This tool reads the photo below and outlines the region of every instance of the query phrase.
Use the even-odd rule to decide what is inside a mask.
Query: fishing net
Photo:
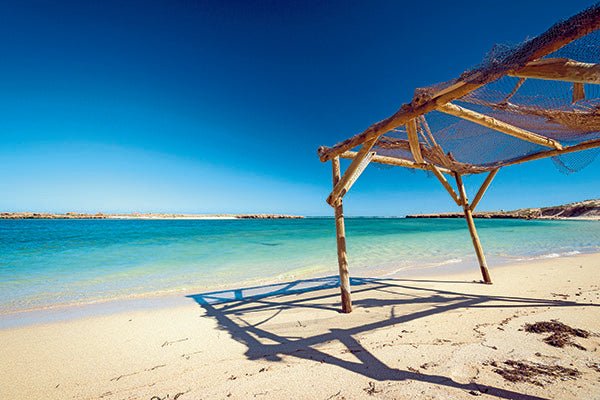
[[[496,74],[498,78],[455,100],[453,104],[520,129],[555,141],[564,148],[600,138],[600,32],[596,30],[534,61],[535,67],[557,69],[574,65],[586,71],[588,77],[582,82],[572,83],[575,79],[557,80],[528,76],[524,77],[510,71],[524,71],[517,61],[531,41],[512,46],[497,45],[487,54],[482,63],[455,80],[417,89],[410,107],[424,102],[468,77],[472,78],[483,71],[487,74]],[[444,112],[432,111],[417,118],[417,130],[421,152],[425,162],[441,166],[460,173],[477,173],[516,163],[523,158],[559,148],[532,142]],[[374,148],[377,154],[416,162],[412,154],[405,126],[401,126],[380,137]],[[578,171],[591,163],[600,152],[600,148],[593,148],[583,151],[554,155],[553,163],[561,172],[570,173]]]

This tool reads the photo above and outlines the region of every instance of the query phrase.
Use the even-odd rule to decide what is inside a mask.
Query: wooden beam
[[[564,58],[550,58],[546,59],[542,59],[530,62],[524,67],[508,74],[510,76],[522,78],[530,78],[546,80],[562,81],[578,83],[600,84],[600,64],[586,63],[576,61]]]
[[[557,156],[562,154],[566,154],[574,152],[587,150],[600,147],[600,139],[592,139],[579,144],[567,147],[562,150],[553,150],[545,151],[514,159],[507,162],[502,163],[498,166],[508,166],[515,165],[527,162],[550,157]]]
[[[498,172],[500,168],[496,168],[489,173],[479,189],[470,206],[471,211],[474,211],[476,207],[482,198],[485,193],[487,189]]]
[[[431,165],[431,170],[440,182],[450,195],[457,205],[461,206],[461,204],[460,200],[450,184],[448,182],[437,167],[433,165]]]
[[[416,119],[412,119],[407,122],[406,127],[411,152],[415,161],[420,164],[424,163],[423,157],[421,153],[416,123]]]
[[[334,188],[330,195],[328,196],[327,201],[331,206],[334,206],[336,201],[340,198],[344,196],[356,180],[366,167],[375,153],[370,151],[378,138],[375,138],[364,144],[363,145],[350,165]]]
[[[418,164],[413,161],[408,160],[400,158],[378,155],[376,154],[372,157],[371,162],[393,166],[405,167],[408,168],[425,170],[429,171],[430,169],[431,171],[430,164]],[[358,153],[354,151],[347,151],[338,156],[341,158],[350,159],[354,159]],[[440,172],[449,174],[453,172],[443,167],[437,167]]]
[[[469,205],[466,193],[460,173],[455,175],[458,189],[460,194],[460,198],[470,234],[476,253],[478,259],[483,280],[484,283],[488,284],[492,283],[489,273],[486,260],[474,222],[471,209]]]
[[[562,146],[560,143],[552,139],[523,129],[519,128],[489,116],[467,109],[451,103],[439,106],[438,111],[464,119],[496,131],[530,142],[547,147],[552,147],[561,150]]]
[[[476,173],[487,172],[492,168],[480,167],[472,164],[464,163],[456,160],[448,154],[444,153],[443,149],[438,144],[430,148],[426,147],[421,144],[421,153],[426,163],[435,165],[455,172],[459,172],[462,174],[471,174]],[[377,141],[377,147],[386,150],[401,150],[410,152],[410,145],[408,141],[409,140],[393,138],[384,136]]]
[[[338,264],[339,268],[340,285],[342,308],[342,313],[349,313],[352,311],[351,292],[347,256],[346,250],[345,229],[342,200],[340,197],[335,204],[335,218],[337,245]],[[340,182],[340,165],[339,158],[332,159],[332,168],[333,188]]]
[[[584,84],[582,83],[575,82],[574,84],[573,82],[572,97],[572,103],[585,99],[585,91]],[[599,74],[600,76],[600,71]]]
[[[554,25],[544,33],[525,43],[503,59],[503,65],[490,67],[484,66],[468,73],[458,79],[456,83],[441,91],[422,102],[413,102],[404,105],[393,115],[372,125],[364,131],[330,148],[321,147],[318,151],[320,159],[324,162],[369,140],[377,137],[399,126],[406,124],[409,120],[429,112],[444,104],[451,102],[505,75],[510,72],[519,70],[531,62],[539,59],[559,49],[567,44],[600,28],[600,4],[595,4],[589,8],[569,18]]]

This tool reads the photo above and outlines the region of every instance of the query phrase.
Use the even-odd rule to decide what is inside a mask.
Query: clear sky
[[[318,145],[331,145],[392,114],[403,103],[411,99],[414,88],[453,78],[479,62],[494,43],[515,43],[538,34],[557,22],[593,4],[588,1],[361,1],[138,1],[3,1],[0,6],[0,211],[175,212],[279,212],[309,215],[331,215],[325,199],[331,188],[331,165],[319,162],[316,152]],[[565,176],[548,160],[502,169],[481,205],[482,210],[546,205],[597,197],[600,193],[599,158],[581,172]],[[400,215],[413,212],[449,211],[456,208],[438,182],[420,172],[369,167],[344,200],[347,215]]]

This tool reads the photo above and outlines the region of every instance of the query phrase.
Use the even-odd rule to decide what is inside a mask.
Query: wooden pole
[[[424,164],[424,160],[421,153],[416,123],[416,119],[412,119],[407,122],[406,127],[411,152],[415,161],[420,164]]]
[[[332,191],[327,199],[327,203],[332,206],[336,203],[337,199],[343,197],[359,176],[364,170],[372,158],[374,157],[375,153],[371,151],[377,139],[376,138],[363,144],[356,156],[346,170],[343,176],[337,182],[334,186]]]
[[[346,248],[345,229],[343,211],[342,198],[338,198],[334,206],[335,212],[336,235],[337,241],[337,248],[339,271],[342,308],[342,313],[349,313],[352,311],[351,292],[349,275]],[[339,157],[332,158],[332,167],[333,187],[336,186],[340,179],[340,166]]]
[[[454,191],[452,187],[447,181],[446,179],[435,165],[431,164],[431,170],[438,179],[440,182],[448,192],[457,205],[461,206],[462,204],[460,200]]]
[[[544,146],[562,150],[562,145],[558,142],[552,139],[517,127],[491,117],[459,106],[452,103],[448,103],[439,107],[438,111],[464,119],[483,126],[520,139]]]
[[[501,163],[500,166],[508,166],[515,165],[527,162],[550,157],[557,156],[564,154],[596,148],[600,147],[600,139],[592,139],[575,145],[564,148],[562,151],[557,150],[553,150],[536,153],[526,156]]]
[[[479,202],[482,198],[495,176],[499,170],[499,168],[498,168],[491,171],[490,172],[482,184],[474,199],[471,203],[470,207],[471,211],[474,211]]]
[[[414,169],[429,170],[432,168],[427,164],[418,164],[413,161],[408,160],[400,158],[379,155],[375,155],[371,158],[371,162],[393,166],[405,167]],[[349,159],[354,159],[358,153],[354,151],[347,151],[339,155],[340,158]],[[440,172],[447,173],[451,173],[451,171],[445,168],[441,167],[437,167]]]
[[[476,229],[473,218],[471,209],[469,205],[465,189],[463,183],[462,178],[460,174],[455,174],[456,181],[460,196],[460,198],[471,237],[479,263],[484,283],[488,284],[492,283],[487,266],[486,260]]]

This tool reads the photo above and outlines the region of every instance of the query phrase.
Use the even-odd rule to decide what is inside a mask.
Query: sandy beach
[[[346,315],[339,313],[339,295],[329,278],[275,287],[275,294],[252,297],[256,292],[243,290],[193,295],[157,307],[131,310],[0,330],[1,354],[0,396],[13,399],[151,399],[250,398],[273,399],[290,398],[323,399],[383,398],[393,399],[428,398],[474,398],[537,399],[541,398],[586,399],[600,398],[600,320],[597,307],[600,303],[600,280],[597,273],[600,254],[543,260],[493,269],[494,285],[477,284],[478,271],[421,279],[353,278],[354,312]],[[555,347],[543,341],[552,333],[530,333],[525,324],[555,320],[590,333],[587,337],[563,334],[564,347]],[[526,381],[513,382],[515,376]]]

